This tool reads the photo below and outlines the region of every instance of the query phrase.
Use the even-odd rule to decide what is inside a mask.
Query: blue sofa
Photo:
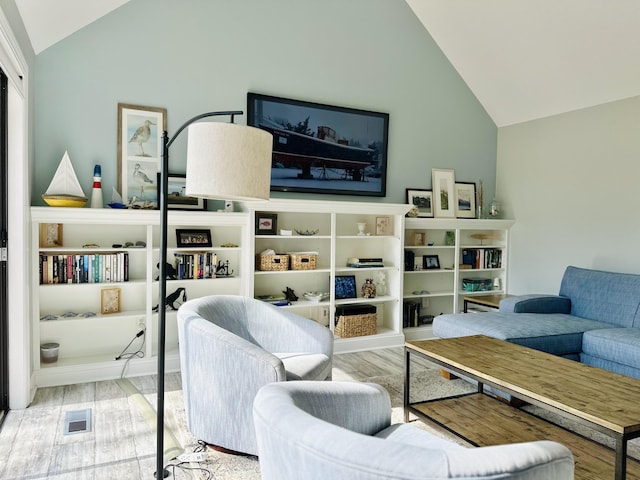
[[[485,313],[446,314],[435,317],[433,326],[435,337],[446,338],[482,334],[571,359],[593,366],[640,379],[640,275],[607,272],[568,266],[565,272],[561,284],[559,295],[526,295],[510,297],[501,302],[498,311]]]

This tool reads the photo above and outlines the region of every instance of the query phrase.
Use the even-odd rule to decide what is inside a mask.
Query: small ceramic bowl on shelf
[[[328,298],[329,298],[329,293],[327,292],[305,292],[304,291],[303,296],[306,300],[316,303],[320,303],[319,302]]]
[[[312,229],[314,230],[306,229],[300,229],[296,228],[295,231],[298,235],[307,236],[311,236],[316,235],[319,231],[319,229]]]

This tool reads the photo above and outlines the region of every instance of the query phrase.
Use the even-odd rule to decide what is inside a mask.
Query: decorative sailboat
[[[84,207],[88,200],[83,191],[70,160],[67,150],[65,153],[46,192],[42,196],[43,200],[50,206],[61,207]]]
[[[112,208],[119,209],[123,209],[128,207],[122,202],[122,198],[121,196],[115,188],[116,187],[112,187],[112,200],[108,205]]]

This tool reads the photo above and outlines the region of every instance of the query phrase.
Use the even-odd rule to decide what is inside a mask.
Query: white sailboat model
[[[85,195],[79,182],[66,150],[60,163],[48,188],[42,197],[49,206],[64,207],[84,207],[88,199]]]

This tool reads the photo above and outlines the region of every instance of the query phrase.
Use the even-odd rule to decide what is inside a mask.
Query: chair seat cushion
[[[623,365],[627,365],[636,368],[640,368],[640,350],[637,345],[640,345],[640,328],[612,328],[585,332],[583,339],[583,353],[592,357],[600,358]]]
[[[580,353],[582,349],[583,331],[611,328],[611,324],[604,323],[564,314],[515,313],[494,312],[486,313],[448,314],[438,316],[434,320],[434,334],[441,338],[448,338],[481,334],[549,353],[562,356]]]
[[[456,443],[437,436],[409,424],[394,424],[373,435],[380,438],[399,443],[430,449],[442,449],[465,448]]]
[[[296,353],[274,353],[283,363],[285,368],[287,381],[298,380],[324,380],[329,377],[331,370],[331,362],[329,356],[322,354]]]

